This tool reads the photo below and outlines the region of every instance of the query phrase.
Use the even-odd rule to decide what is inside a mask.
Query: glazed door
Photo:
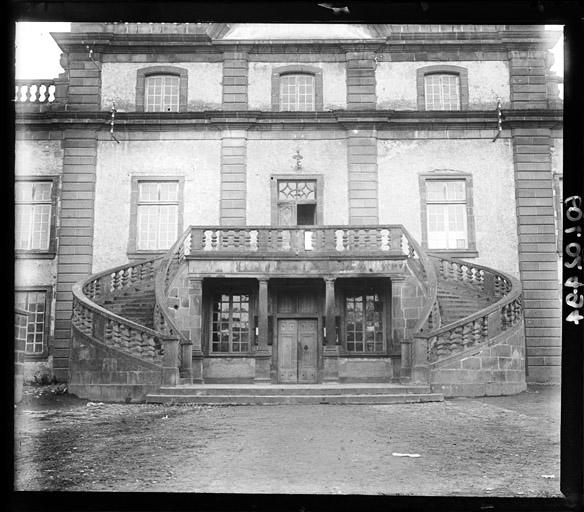
[[[317,321],[312,319],[288,319],[278,321],[278,379],[280,383],[316,383],[317,375]]]

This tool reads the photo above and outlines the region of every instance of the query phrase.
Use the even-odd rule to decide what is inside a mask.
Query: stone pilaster
[[[255,377],[255,382],[270,382],[271,353],[268,344],[268,279],[259,279],[258,306],[258,345],[255,354],[255,365],[256,370]]]
[[[197,276],[189,276],[189,322],[190,326],[189,330],[191,343],[190,348],[183,351],[183,364],[187,359],[191,364],[189,374],[181,375],[181,377],[190,379],[194,383],[203,383],[203,364],[202,341],[202,310],[203,294],[202,289],[203,283],[203,279]]]
[[[223,61],[222,98],[223,110],[248,110],[248,55],[244,52],[225,52]]]
[[[527,381],[532,382],[560,382],[560,361],[554,367],[547,356],[551,350],[558,351],[561,346],[561,311],[560,288],[558,271],[553,199],[553,178],[551,164],[551,134],[549,129],[535,128],[513,129],[513,150],[515,166],[515,184],[519,247],[519,264],[521,280],[523,288],[526,344]]]
[[[532,50],[526,51],[509,51],[510,84],[511,88],[511,109],[545,109],[548,105],[546,76],[547,74],[546,51],[542,50],[534,51]]]
[[[378,174],[377,151],[377,130],[364,130],[356,128],[347,130],[348,169],[349,224],[355,225],[378,224]]]
[[[335,278],[325,278],[325,315],[326,343],[323,356],[324,364],[324,368],[323,379],[325,382],[329,381],[338,381],[339,377],[339,348],[336,342],[335,307]]]
[[[247,147],[247,134],[245,130],[231,130],[227,129],[222,131],[221,140],[221,167],[220,210],[220,220],[222,225],[246,225],[246,199],[247,177],[246,173]]]
[[[370,51],[361,52],[349,51],[346,54],[347,95],[347,110],[375,110],[377,101],[376,98],[376,81],[375,72],[376,68],[375,53]]]
[[[63,142],[64,151],[58,252],[56,289],[54,355],[53,364],[55,378],[59,381],[67,381],[69,359],[69,350],[71,337],[72,285],[91,274],[93,257],[94,203],[96,174],[97,144],[96,131],[77,128],[64,131]]]

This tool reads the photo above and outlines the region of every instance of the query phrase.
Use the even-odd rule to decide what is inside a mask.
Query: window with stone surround
[[[49,328],[50,317],[49,312],[50,299],[51,295],[50,291],[50,287],[38,287],[40,288],[22,289],[15,290],[15,307],[23,310],[29,312],[25,348],[25,354],[33,356],[47,356],[47,343]]]
[[[57,177],[28,177],[26,178],[17,178],[15,185],[15,251],[17,256],[24,257],[53,257],[56,252],[56,208],[58,188]]]
[[[131,255],[158,253],[167,251],[174,243],[182,230],[183,186],[183,178],[157,177],[140,178],[134,177],[132,181],[130,236],[128,251]]]
[[[344,326],[345,336],[346,350],[351,353],[369,353],[382,352],[384,348],[383,309],[383,302],[379,294],[375,293],[364,293],[348,292],[345,296]]]
[[[250,295],[246,293],[228,293],[215,293],[212,300],[211,337],[210,349],[211,353],[245,353],[249,352],[251,348],[250,309]]]
[[[150,112],[177,112],[186,111],[187,107],[188,75],[187,70],[179,67],[171,66],[151,66],[137,71],[136,97],[136,110]]]
[[[477,256],[476,251],[473,207],[472,196],[472,179],[470,175],[454,172],[436,172],[420,175],[420,187],[422,210],[422,246],[430,251],[454,253],[471,257]]]
[[[318,111],[323,109],[323,97],[322,70],[317,67],[305,65],[292,65],[275,68],[272,73],[272,111]]]
[[[454,110],[464,110],[468,109],[469,98],[468,89],[468,73],[467,69],[459,66],[445,65],[435,65],[419,68],[417,71],[417,83],[418,109],[430,111],[439,110],[445,111]]]
[[[271,177],[272,185],[272,224],[283,226],[317,225],[322,223],[323,192],[322,177],[318,175],[279,175]]]

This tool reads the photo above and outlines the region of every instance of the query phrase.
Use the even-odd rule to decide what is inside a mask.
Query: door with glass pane
[[[287,180],[278,180],[277,196],[278,222],[279,226],[291,226],[314,225],[317,223],[317,193],[316,180]]]

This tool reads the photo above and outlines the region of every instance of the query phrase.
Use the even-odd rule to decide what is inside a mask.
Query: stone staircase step
[[[165,386],[160,387],[159,392],[161,394],[209,396],[214,395],[249,395],[253,394],[270,395],[284,395],[288,394],[303,395],[317,394],[324,395],[357,394],[388,394],[429,393],[430,386],[381,383],[377,384],[331,384],[290,384],[286,385],[268,384],[204,384],[198,385],[186,384],[169,387]]]
[[[443,401],[443,395],[438,393],[412,393],[408,394],[341,394],[337,395],[323,394],[301,395],[297,394],[275,395],[174,395],[149,394],[146,398],[146,403],[155,403],[172,404],[185,403],[203,405],[308,405],[331,404],[393,404],[435,402]]]
[[[441,393],[432,393],[429,386],[419,385],[380,383],[352,384],[333,383],[324,384],[291,384],[287,385],[267,384],[187,384],[170,387],[161,387],[158,392],[147,395],[146,399],[147,403],[162,403],[169,404],[178,403],[230,405],[282,405],[305,404],[386,404],[432,402],[444,400]]]

